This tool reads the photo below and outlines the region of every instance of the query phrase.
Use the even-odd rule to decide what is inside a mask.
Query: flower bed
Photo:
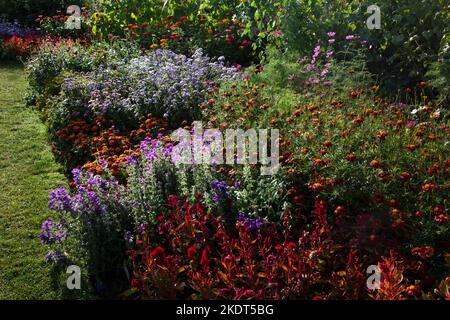
[[[133,20],[149,19],[149,23],[123,24],[112,34],[111,22],[130,17],[106,8],[92,17],[97,36],[112,41],[93,44],[75,40],[42,43],[27,65],[30,87],[27,99],[40,113],[49,130],[52,149],[69,173],[70,186],[51,192],[49,206],[56,215],[42,224],[41,240],[50,250],[46,261],[57,264],[80,264],[86,269],[96,294],[148,299],[432,299],[448,297],[449,235],[448,207],[449,139],[448,110],[442,106],[445,99],[432,99],[428,94],[435,91],[423,80],[394,98],[381,95],[380,85],[367,70],[367,59],[374,47],[358,33],[326,32],[307,57],[279,47],[283,40],[283,32],[266,27],[271,20],[273,29],[282,21],[266,12],[254,21],[265,30],[252,30],[254,24],[242,25],[238,19],[203,19],[201,15],[185,15],[146,17],[147,11]],[[176,129],[194,130],[193,122],[201,120],[208,128],[233,129],[279,129],[280,167],[276,174],[261,177],[259,164],[178,164],[172,153],[177,144],[170,135]],[[367,288],[367,269],[370,265],[382,271],[381,287],[376,290]],[[125,42],[114,38],[119,34],[129,37]],[[259,65],[250,65],[261,51]],[[231,9],[220,7],[217,17]],[[236,65],[237,60],[249,68]]]

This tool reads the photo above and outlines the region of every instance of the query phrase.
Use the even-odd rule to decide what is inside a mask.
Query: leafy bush
[[[105,286],[114,291],[113,284],[120,286],[120,280],[125,273],[121,272],[125,258],[125,250],[134,231],[144,224],[150,225],[155,223],[158,215],[166,210],[164,200],[175,193],[190,200],[196,199],[199,193],[204,195],[209,209],[223,212],[226,221],[233,224],[239,210],[244,210],[251,217],[255,212],[263,218],[275,210],[273,201],[280,201],[278,197],[253,199],[253,194],[246,194],[245,189],[251,189],[254,194],[263,194],[264,188],[273,180],[247,177],[230,186],[220,180],[222,174],[207,165],[176,165],[172,157],[172,144],[165,142],[164,136],[157,139],[146,138],[141,144],[138,152],[128,155],[127,160],[125,186],[113,176],[106,161],[100,159],[99,163],[103,169],[103,177],[77,169],[73,170],[72,190],[61,188],[54,190],[50,195],[49,207],[57,213],[64,221],[58,224],[58,229],[64,230],[64,236],[55,241],[48,239],[49,230],[48,221],[44,222],[41,239],[51,250],[47,258],[50,263],[62,263],[69,261],[85,262],[90,274],[100,286]],[[244,200],[234,207],[233,203],[237,201],[236,194]],[[278,213],[282,210],[280,205]]]
[[[127,251],[133,270],[132,289],[126,294],[143,299],[226,299],[230,300],[259,299],[366,299],[370,297],[376,299],[406,299],[420,296],[430,298],[449,294],[444,289],[448,279],[441,282],[443,290],[429,291],[416,283],[413,278],[406,277],[406,267],[402,255],[394,251],[384,258],[373,254],[363,255],[357,250],[341,244],[341,233],[326,222],[326,201],[316,200],[312,223],[308,225],[301,224],[288,211],[284,214],[282,226],[253,219],[241,215],[234,225],[227,227],[222,216],[213,214],[203,206],[200,194],[196,201],[191,204],[172,195],[167,201],[168,212],[159,214],[157,228],[142,226],[138,230],[132,247]],[[377,264],[383,273],[381,288],[371,295],[366,288],[364,269],[370,263]],[[412,250],[412,255],[420,256],[422,260],[416,263],[422,265],[430,256],[430,247],[417,247]]]
[[[343,227],[360,249],[383,251],[389,248],[408,251],[415,246],[430,245],[440,252],[433,257],[431,274],[441,279],[445,261],[440,258],[445,251],[444,239],[449,236],[448,215],[444,208],[448,207],[448,185],[446,177],[449,168],[447,111],[436,106],[421,94],[419,100],[389,102],[377,96],[379,86],[369,86],[370,77],[364,69],[364,60],[353,59],[345,62],[337,63],[333,56],[346,55],[339,52],[331,53],[330,48],[318,46],[310,59],[298,61],[272,57],[269,64],[248,74],[247,81],[239,81],[223,86],[209,98],[213,102],[202,106],[206,117],[213,128],[222,124],[241,128],[272,127],[280,129],[280,159],[293,184],[289,192],[292,202],[300,212],[308,212],[317,197],[326,200],[329,205],[328,217],[337,223],[342,219]],[[352,57],[364,56],[364,51],[351,53]],[[356,46],[355,39],[347,41]]]
[[[201,50],[197,50],[189,59],[183,55],[179,55],[167,50],[157,50],[144,56],[136,58],[124,63],[111,64],[106,67],[85,73],[75,73],[64,79],[61,91],[53,109],[51,118],[53,122],[52,128],[58,128],[57,122],[70,120],[76,114],[86,119],[91,119],[96,115],[103,115],[113,120],[116,126],[131,128],[137,124],[140,117],[150,114],[159,117],[164,117],[173,128],[185,120],[190,121],[198,118],[200,113],[198,106],[204,99],[206,92],[212,88],[214,81],[223,80],[235,76],[236,69],[224,67],[221,61],[215,62],[204,56]]]
[[[394,95],[404,88],[411,87],[425,79],[425,75],[432,65],[441,65],[440,69],[446,64],[445,60],[438,59],[440,44],[449,34],[448,2],[439,0],[431,3],[425,0],[403,1],[377,1],[381,11],[381,30],[369,30],[366,25],[366,21],[369,15],[365,10],[374,3],[367,1],[335,1],[331,3],[327,1],[294,1],[288,1],[282,26],[286,48],[295,50],[303,55],[315,46],[318,40],[325,40],[327,32],[336,32],[339,39],[343,39],[347,34],[352,34],[368,42],[371,46],[371,50],[367,52],[367,64],[371,72],[378,76],[385,92]]]
[[[159,134],[167,133],[168,125],[164,120],[153,117],[144,117],[140,122],[139,129],[130,131],[124,130],[119,130],[110,119],[100,116],[96,116],[92,119],[75,119],[66,126],[51,134],[52,145],[52,149],[58,159],[65,164],[65,168],[69,171],[73,168],[81,167],[95,174],[103,174],[104,170],[99,164],[99,160],[105,161],[110,169],[112,174],[121,182],[125,175],[125,168],[127,164],[127,159],[136,149],[144,138],[155,138]]]
[[[38,46],[40,33],[32,28],[27,28],[22,26],[17,23],[10,23],[0,20],[0,59],[13,59],[17,58],[24,59],[28,58],[31,53],[36,50],[37,46]]]
[[[42,224],[41,241],[52,249],[46,259],[53,264],[84,261],[97,289],[115,292],[126,287],[126,251],[132,268],[131,297],[145,298],[230,299],[365,299],[448,298],[448,240],[450,233],[448,218],[448,110],[444,107],[448,98],[448,33],[444,1],[436,1],[425,10],[426,2],[416,0],[408,7],[399,1],[381,2],[382,12],[393,12],[393,19],[382,18],[384,30],[366,30],[366,1],[256,1],[218,0],[174,2],[150,1],[158,6],[143,7],[136,1],[98,1],[91,22],[95,35],[106,41],[88,46],[82,41],[64,40],[44,43],[27,67],[30,84],[29,101],[39,109],[50,130],[52,149],[74,171],[70,189],[59,188],[51,193],[49,206],[62,221],[49,219]],[[202,165],[194,158],[190,164],[179,164],[173,150],[178,146],[168,134],[179,126],[194,132],[192,120],[203,119],[210,128],[278,128],[281,170],[271,176],[260,176],[258,165]],[[370,294],[366,291],[364,271],[375,263],[382,269],[382,288]],[[251,64],[250,45],[264,62],[238,74],[242,66],[226,67],[223,58],[209,59],[199,47],[209,54]],[[408,14],[419,16],[423,35]],[[398,88],[406,86],[407,95],[396,95]],[[430,93],[441,92],[440,99],[429,99]],[[383,84],[391,97],[381,96]],[[118,35],[133,42],[115,41]],[[439,31],[429,23],[433,18]]]
[[[289,229],[290,216],[288,211],[285,215],[283,232],[276,224],[259,222],[242,216],[231,227],[227,227],[222,217],[214,214],[202,205],[200,196],[192,205],[174,196],[168,198],[169,213],[159,214],[157,229],[145,228],[137,234],[135,250],[128,251],[133,267],[132,293],[139,294],[140,298],[185,299],[292,299],[320,297],[324,298],[331,295],[328,289],[330,287],[337,291],[342,288],[328,284],[333,278],[326,279],[324,275],[337,270],[348,261],[330,238],[329,230],[318,221],[324,213],[319,207],[316,221],[309,231],[298,231],[294,222]],[[364,276],[353,272],[347,276],[357,283],[354,288],[356,298],[364,292]],[[347,266],[347,270],[358,269],[358,260]]]
[[[442,40],[437,61],[432,63],[426,75],[426,77],[429,81],[432,87],[438,91],[437,103],[444,107],[450,103],[450,63],[447,62],[450,61],[450,34],[448,33]]]
[[[80,28],[69,28],[67,25],[69,15],[65,15],[60,12],[57,14],[50,16],[46,16],[40,15],[35,19],[38,25],[40,30],[46,34],[67,38],[81,38],[85,37],[88,33],[88,27],[86,22],[88,13],[87,11],[81,11],[80,22]]]
[[[378,4],[383,15],[381,30],[374,30],[370,32],[367,39],[375,46],[375,50],[369,57],[368,63],[372,72],[380,75],[380,79],[385,86],[391,90],[396,90],[411,86],[424,79],[426,73],[432,63],[437,62],[441,41],[448,36],[450,31],[449,26],[450,18],[448,14],[448,1],[440,0],[431,2],[422,0],[413,0],[408,2],[396,1],[380,1]]]
[[[25,24],[32,24],[37,16],[55,12],[58,10],[65,10],[68,6],[73,5],[78,5],[81,7],[85,1],[81,0],[69,0],[71,1],[61,0],[56,1],[54,0],[7,0],[0,3],[0,17],[3,17],[11,21],[18,20],[18,22]]]
[[[229,1],[222,2],[219,6],[215,1],[189,1],[180,2],[168,1],[163,11],[163,1],[150,1],[156,4],[152,7],[142,7],[138,1],[129,0],[125,2],[104,1],[97,5],[90,21],[93,34],[101,39],[111,38],[113,36],[132,39],[140,44],[144,48],[158,48],[169,49],[175,52],[190,55],[197,49],[202,48],[207,55],[213,57],[225,56],[229,61],[248,65],[252,58],[249,38],[242,35],[243,25],[232,13],[233,6],[224,3]]]
[[[44,120],[49,119],[46,110],[60,91],[65,77],[64,73],[77,72],[88,72],[98,68],[102,67],[108,63],[116,63],[120,61],[127,61],[142,54],[132,43],[128,43],[117,41],[112,44],[100,42],[87,46],[82,42],[71,39],[54,41],[50,38],[49,41],[43,41],[40,45],[39,49],[33,57],[26,63],[26,72],[29,85],[29,89],[27,95],[27,104],[34,105],[43,112]]]

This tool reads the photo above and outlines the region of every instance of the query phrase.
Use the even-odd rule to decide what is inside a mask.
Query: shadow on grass
[[[55,266],[51,268],[51,274],[50,272],[52,286],[53,290],[60,292],[62,300],[92,300],[96,299],[91,285],[86,277],[81,276],[81,289],[69,289],[67,285],[67,280],[70,275],[66,273],[67,264],[66,266]]]

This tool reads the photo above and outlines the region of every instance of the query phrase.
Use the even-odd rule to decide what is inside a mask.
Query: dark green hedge
[[[0,0],[0,17],[10,21],[18,20],[22,24],[30,25],[34,24],[34,21],[38,15],[50,15],[55,14],[57,10],[61,10],[64,12],[69,5],[80,5],[89,1],[83,0]]]

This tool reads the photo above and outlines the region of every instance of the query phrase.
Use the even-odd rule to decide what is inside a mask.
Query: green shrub
[[[78,5],[82,8],[83,4],[90,0],[18,0],[4,0],[0,2],[0,17],[3,17],[10,21],[18,20],[20,23],[27,24],[34,24],[35,20],[38,15],[47,15],[55,13],[58,9],[65,13],[68,6],[73,5]]]
[[[114,64],[120,61],[126,61],[138,56],[142,53],[131,43],[116,41],[112,44],[104,42],[98,42],[90,46],[85,46],[76,41],[70,40],[66,40],[55,43],[50,41],[42,43],[38,51],[26,64],[26,70],[29,86],[26,98],[28,104],[36,106],[43,114],[45,121],[48,121],[48,104],[53,102],[54,97],[59,94],[64,79],[68,73],[75,72],[88,72],[108,63]]]
[[[431,68],[443,70],[448,63],[448,59],[439,58],[441,44],[450,34],[450,12],[448,2],[444,0],[429,1],[425,0],[399,1],[384,0],[375,2],[381,9],[381,29],[369,30],[365,23],[370,14],[365,13],[369,6],[375,4],[370,1],[295,1],[287,1],[286,11],[283,26],[286,47],[295,50],[303,55],[315,45],[318,40],[326,40],[328,31],[336,32],[339,39],[343,39],[347,34],[352,34],[369,43],[371,50],[367,52],[367,64],[370,71],[379,77],[380,82],[386,93],[395,95],[407,87],[413,87],[419,82],[424,80],[427,73]]]
[[[368,57],[368,63],[372,72],[380,75],[380,79],[384,86],[392,92],[415,84],[423,80],[432,63],[438,62],[438,56],[442,40],[450,34],[450,14],[448,1],[442,0],[431,1],[421,0],[413,0],[411,1],[378,1],[382,15],[382,23],[381,30],[371,30],[363,29],[362,37],[367,36],[367,40],[373,44],[375,49]],[[441,63],[449,63],[444,61]]]
[[[351,53],[353,59],[339,61],[326,57],[326,47],[321,47],[315,60],[315,66],[309,72],[310,60],[295,60],[295,55],[272,57],[263,70],[249,70],[249,80],[245,82],[235,82],[225,85],[211,97],[212,104],[204,106],[205,118],[210,119],[210,125],[215,127],[222,124],[242,128],[274,127],[280,130],[280,152],[284,170],[290,175],[292,187],[290,191],[292,201],[304,212],[313,205],[315,198],[324,199],[329,205],[329,219],[344,219],[343,227],[358,238],[362,249],[377,245],[370,242],[369,236],[382,237],[387,241],[398,241],[405,244],[405,253],[420,242],[441,248],[445,238],[449,236],[448,219],[444,208],[448,207],[448,184],[446,176],[450,165],[448,142],[448,111],[423,97],[423,90],[417,101],[406,101],[398,97],[394,100],[384,100],[378,96],[378,86],[372,86],[372,78],[365,68],[366,51],[361,49],[335,53],[336,57]],[[435,267],[437,272],[442,272],[443,260],[436,256]],[[326,77],[320,78],[326,64],[329,71]],[[380,224],[375,228],[370,227],[370,223]]]
[[[441,47],[439,51],[438,60],[432,63],[426,75],[426,79],[430,82],[431,86],[437,90],[438,94],[437,100],[439,104],[446,108],[450,103],[450,32],[442,39]]]

